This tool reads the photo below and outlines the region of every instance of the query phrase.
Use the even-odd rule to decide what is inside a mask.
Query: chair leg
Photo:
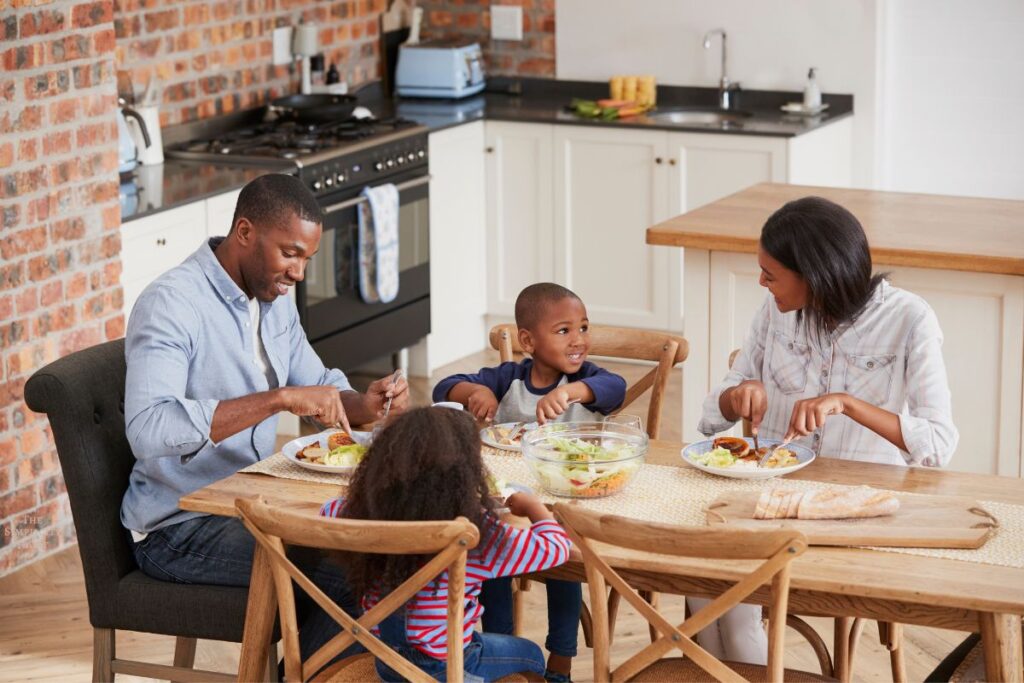
[[[581,610],[580,617],[580,621],[583,632],[585,646],[589,648],[593,648],[593,623],[591,613],[587,605],[583,603]]]
[[[659,593],[652,591],[638,591],[641,598],[642,598],[653,607],[657,608],[659,600]],[[659,634],[656,628],[651,624],[648,625],[649,631],[649,635],[652,643],[658,639]]]
[[[112,661],[115,657],[115,629],[94,628],[93,663],[93,675],[92,679],[94,683],[113,683]]]
[[[901,624],[894,622],[883,622],[879,621],[878,626],[880,642],[889,650],[890,656],[892,678],[894,683],[906,683],[907,679],[905,659],[902,647],[903,629]]]
[[[271,643],[268,652],[268,668],[265,680],[269,681],[272,683],[280,683],[281,679],[278,675],[278,651],[276,643]]]
[[[797,616],[793,615],[787,615],[787,626],[798,632],[808,643],[812,648],[818,660],[822,676],[829,678],[833,677],[834,671],[831,657],[825,643],[821,637],[809,623]]]
[[[175,649],[173,661],[173,666],[181,668],[194,668],[195,655],[197,643],[197,639],[185,637],[176,637]]]
[[[608,624],[608,642],[610,647],[614,639],[615,627],[617,619],[617,614],[621,600],[621,595],[613,588],[609,588],[609,592],[607,604]]]
[[[517,636],[521,636],[524,611],[524,605],[521,593],[530,590],[530,580],[524,577],[519,577],[512,580],[513,590],[512,600],[513,616],[513,635]]]

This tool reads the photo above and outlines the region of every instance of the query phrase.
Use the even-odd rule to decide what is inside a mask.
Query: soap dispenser
[[[804,89],[803,100],[804,108],[809,110],[818,109],[821,105],[821,93],[816,80],[816,68],[810,67],[808,74],[808,79]]]

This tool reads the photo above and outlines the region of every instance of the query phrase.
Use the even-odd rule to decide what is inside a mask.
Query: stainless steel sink
[[[682,125],[694,125],[719,126],[742,123],[746,119],[752,115],[748,112],[738,111],[708,110],[676,110],[658,111],[647,114],[648,118],[661,123],[668,123]]]

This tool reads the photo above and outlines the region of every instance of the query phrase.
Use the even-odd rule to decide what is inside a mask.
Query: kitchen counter
[[[241,188],[251,180],[272,170],[264,167],[229,166],[179,161],[168,159],[163,164],[137,167],[133,182],[120,185],[122,224],[130,221],[165,210]]]
[[[771,213],[788,201],[809,195],[821,196],[847,207],[861,222],[867,235],[875,264],[1015,275],[1024,275],[1024,202],[1018,201],[762,183],[649,228],[647,244],[697,248],[712,251],[756,253],[761,228]]]

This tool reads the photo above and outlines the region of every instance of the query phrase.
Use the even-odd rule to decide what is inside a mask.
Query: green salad
[[[330,450],[323,458],[323,465],[342,467],[353,467],[358,465],[362,460],[368,450],[366,446],[359,444],[351,444],[336,447]]]
[[[553,436],[544,441],[544,446],[562,456],[565,465],[538,459],[534,464],[535,473],[545,488],[556,494],[578,497],[598,497],[608,495],[622,488],[640,466],[640,459],[628,459],[635,455],[635,447],[625,442],[612,447],[604,446],[577,438],[566,438]]]
[[[728,468],[733,466],[737,459],[725,448],[720,447],[703,454],[689,454],[691,460],[705,466],[720,468]]]

